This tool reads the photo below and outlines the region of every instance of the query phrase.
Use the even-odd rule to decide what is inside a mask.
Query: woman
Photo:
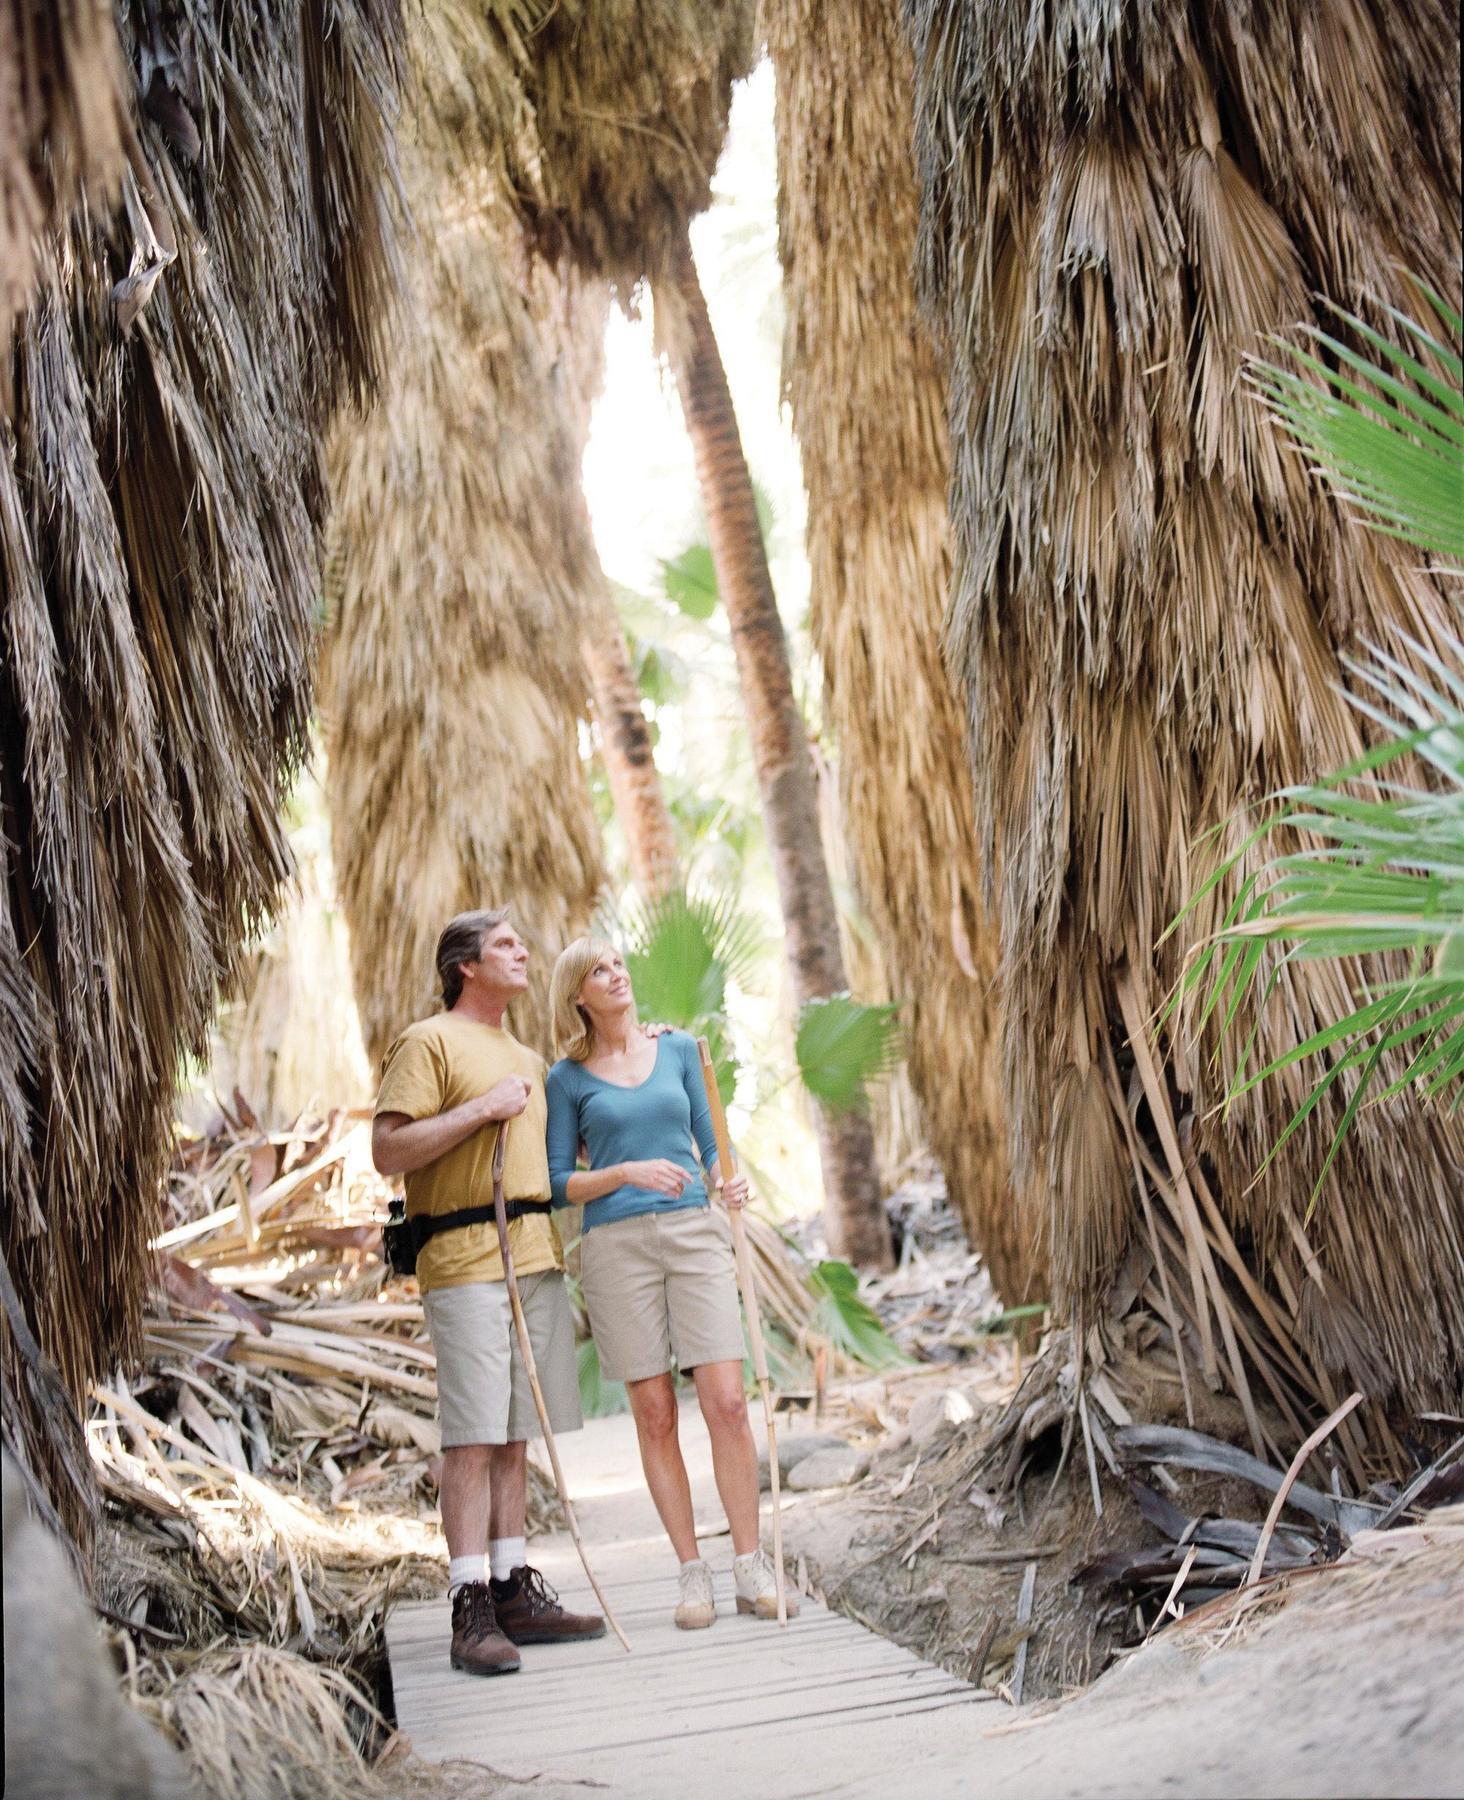
[[[555,1203],[582,1207],[581,1267],[583,1292],[603,1371],[627,1386],[648,1487],[681,1564],[676,1625],[684,1629],[708,1628],[716,1617],[711,1571],[698,1553],[689,1483],[678,1440],[678,1412],[672,1369],[691,1373],[710,1436],[715,1476],[732,1534],[737,1611],[777,1617],[773,1564],[759,1543],[758,1467],[743,1385],[743,1338],[727,1221],[713,1211],[692,1147],[727,1207],[744,1205],[747,1185],[740,1175],[721,1180],[696,1042],[678,1030],[649,1041],[641,1032],[625,962],[609,942],[588,936],[571,944],[558,958],[550,987],[556,1042],[561,1058],[548,1075],[548,1160]],[[581,1146],[588,1166],[575,1168]]]

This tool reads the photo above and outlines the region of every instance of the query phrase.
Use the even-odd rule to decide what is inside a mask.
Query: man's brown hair
[[[443,1008],[452,1009],[461,994],[463,984],[462,965],[478,960],[485,936],[508,919],[508,908],[470,910],[456,915],[443,929],[439,937],[436,953],[436,967],[442,988]]]

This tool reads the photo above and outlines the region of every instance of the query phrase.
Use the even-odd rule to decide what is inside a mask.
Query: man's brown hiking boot
[[[452,1597],[451,1667],[473,1675],[486,1676],[517,1672],[522,1662],[517,1651],[504,1633],[496,1616],[494,1600],[488,1585],[482,1582],[468,1582],[458,1588]]]
[[[605,1634],[605,1621],[599,1614],[577,1614],[566,1611],[560,1604],[557,1594],[538,1571],[529,1565],[513,1569],[508,1582],[493,1582],[493,1600],[499,1628],[516,1645],[556,1642],[571,1642],[599,1638]]]

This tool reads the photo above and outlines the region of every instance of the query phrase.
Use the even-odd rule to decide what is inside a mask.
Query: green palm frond
[[[718,604],[719,592],[711,551],[706,544],[698,543],[690,546],[675,559],[660,559],[664,593],[686,617],[704,621],[711,617]]]
[[[820,1299],[812,1330],[827,1339],[831,1346],[869,1369],[880,1370],[907,1365],[911,1360],[890,1337],[875,1311],[860,1297],[858,1273],[846,1262],[824,1259],[809,1273],[809,1285]]]
[[[607,1379],[603,1373],[598,1348],[593,1338],[585,1337],[576,1346],[578,1382],[581,1410],[585,1418],[605,1417],[627,1410],[629,1403],[624,1383]]]
[[[807,1002],[800,1012],[794,1048],[801,1078],[808,1091],[816,1098],[838,1108],[863,1107],[867,1102],[867,1084],[896,1067],[904,1055],[896,1004],[861,1004],[845,994]]]
[[[1299,371],[1263,361],[1252,365],[1251,380],[1287,431],[1307,451],[1341,497],[1353,504],[1377,529],[1431,551],[1456,565],[1464,563],[1464,412],[1464,362],[1434,330],[1388,308],[1388,313],[1412,342],[1402,348],[1352,315],[1338,314],[1373,353],[1373,361],[1323,331],[1306,330],[1316,352],[1286,346]],[[1435,315],[1434,325],[1458,339],[1461,319],[1435,292],[1419,284]]]
[[[1241,884],[1220,931],[1191,964],[1176,996],[1205,990],[1197,1023],[1231,1028],[1248,1005],[1257,1018],[1281,968],[1295,959],[1345,959],[1365,971],[1351,1011],[1258,1067],[1252,1028],[1228,1096],[1229,1104],[1287,1068],[1316,1061],[1323,1071],[1269,1153],[1268,1163],[1339,1083],[1347,1098],[1312,1196],[1313,1203],[1362,1104],[1411,1089],[1452,1108],[1464,1098],[1464,673],[1464,640],[1446,637],[1446,657],[1404,638],[1408,661],[1372,646],[1371,661],[1348,663],[1355,684],[1347,699],[1381,731],[1379,743],[1344,769],[1277,794],[1279,806],[1201,886],[1181,920],[1276,833],[1305,847],[1276,856]],[[1399,348],[1353,317],[1346,321],[1377,358],[1371,362],[1331,336],[1311,333],[1326,359],[1296,350],[1296,359],[1320,384],[1271,365],[1260,365],[1254,380],[1272,409],[1338,491],[1378,529],[1454,562],[1464,562],[1464,400],[1460,394],[1461,358],[1431,330],[1393,313],[1421,355]],[[1436,294],[1424,289],[1438,325],[1458,339],[1462,321]],[[1416,778],[1420,761],[1431,771],[1428,787]]]
[[[655,899],[631,901],[622,911],[615,926],[643,1015],[687,1029],[724,1012],[729,982],[743,987],[755,980],[763,958],[763,936],[757,921],[744,909],[735,891],[693,893],[677,890]]]

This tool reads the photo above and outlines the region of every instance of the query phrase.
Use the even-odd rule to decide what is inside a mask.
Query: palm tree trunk
[[[775,599],[753,491],[725,374],[688,242],[684,235],[670,266],[678,329],[666,334],[700,484],[719,589],[726,604],[785,927],[788,958],[798,1002],[827,997],[847,988],[835,906],[821,842],[817,798],[806,727],[794,695],[784,632]],[[833,1252],[866,1269],[891,1266],[891,1246],[868,1118],[855,1111],[837,1112],[817,1105],[829,1242]]]
[[[676,883],[679,871],[674,829],[654,759],[650,735],[625,640],[612,600],[607,594],[602,605],[592,607],[581,645],[591,682],[594,715],[599,729],[600,747],[617,814],[624,832],[632,875],[647,896],[660,896]]]

